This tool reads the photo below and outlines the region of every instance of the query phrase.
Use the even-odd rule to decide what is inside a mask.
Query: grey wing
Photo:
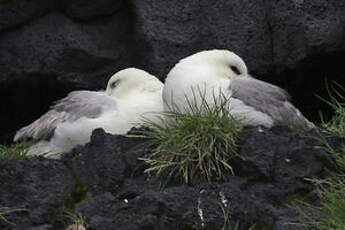
[[[17,141],[26,138],[31,138],[35,140],[49,139],[53,135],[54,131],[58,125],[64,122],[72,122],[77,120],[82,117],[91,118],[96,118],[100,116],[104,112],[108,110],[116,110],[116,101],[112,98],[103,92],[83,91],[74,91],[70,93],[69,92],[68,96],[58,101],[52,106],[48,112],[43,115],[38,119],[31,124],[27,126],[20,129],[16,134],[13,141]]]
[[[250,77],[240,77],[231,81],[229,88],[231,93],[232,97],[236,98],[244,102],[245,104],[250,106],[261,112],[265,113],[271,116],[274,120],[275,124],[286,125],[292,127],[306,128],[309,129],[315,126],[305,118],[300,112],[300,111],[291,104],[289,94],[284,90],[279,87],[263,81]]]

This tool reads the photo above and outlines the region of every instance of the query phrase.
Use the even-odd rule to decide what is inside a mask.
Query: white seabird
[[[14,141],[18,141],[24,139],[32,139],[36,143],[29,148],[29,155],[43,155],[47,157],[58,157],[60,153],[67,152],[77,145],[87,143],[90,139],[92,131],[97,128],[102,128],[107,132],[114,134],[124,134],[134,126],[146,119],[154,119],[155,114],[163,111],[162,93],[163,83],[155,77],[144,71],[134,68],[129,68],[120,71],[113,75],[108,82],[107,87],[105,91],[88,91],[84,90],[70,92],[68,96],[60,100],[46,113],[31,124],[20,129],[14,137]]]
[[[254,78],[249,75],[246,65],[242,59],[234,53],[227,50],[209,50],[196,53],[181,60],[171,69],[167,76],[163,89],[164,110],[167,111],[177,110],[182,111],[190,110],[188,103],[192,102],[199,106],[204,99],[211,107],[221,96],[225,96],[228,100],[229,106],[229,110],[233,117],[249,125],[261,125],[267,127],[271,127],[275,125],[284,125],[293,128],[311,129],[315,126],[305,118],[298,109],[293,106],[289,100],[291,98],[286,91],[274,85]]]

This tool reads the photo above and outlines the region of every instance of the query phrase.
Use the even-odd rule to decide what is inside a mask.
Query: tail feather
[[[293,106],[290,102],[286,101],[284,104],[284,108],[282,112],[280,113],[283,115],[282,120],[278,121],[279,124],[286,125],[292,128],[295,128],[305,130],[310,130],[316,128],[316,126],[305,117],[304,116],[297,108]]]

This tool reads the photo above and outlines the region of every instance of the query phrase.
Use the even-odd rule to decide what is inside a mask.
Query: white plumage
[[[266,127],[271,127],[274,125],[285,125],[294,128],[310,129],[315,126],[305,118],[289,101],[290,97],[286,91],[272,84],[251,77],[243,60],[236,54],[227,50],[209,50],[197,53],[180,60],[171,70],[167,76],[163,90],[164,111],[169,111],[174,110],[185,111],[189,109],[188,103],[192,102],[200,106],[203,97],[211,107],[220,97],[225,96],[228,100],[230,113],[236,118],[244,123],[251,125],[262,125]]]
[[[36,142],[29,150],[29,154],[34,155],[39,155],[43,154],[48,157],[58,157],[60,153],[67,152],[77,145],[87,143],[90,139],[92,131],[97,128],[102,128],[107,132],[114,134],[124,134],[134,126],[146,119],[153,120],[156,115],[163,110],[162,95],[163,84],[155,77],[142,70],[133,68],[129,68],[118,72],[111,77],[105,91],[73,91],[67,97],[62,99],[52,106],[50,110],[34,122],[18,131],[15,136],[14,141],[29,138]]]

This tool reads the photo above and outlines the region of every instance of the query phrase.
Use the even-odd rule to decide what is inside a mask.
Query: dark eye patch
[[[242,74],[241,73],[237,67],[233,65],[230,66],[230,67],[233,72],[238,75]]]
[[[117,80],[111,83],[110,87],[113,88],[114,88],[119,84],[120,80],[118,78]]]

